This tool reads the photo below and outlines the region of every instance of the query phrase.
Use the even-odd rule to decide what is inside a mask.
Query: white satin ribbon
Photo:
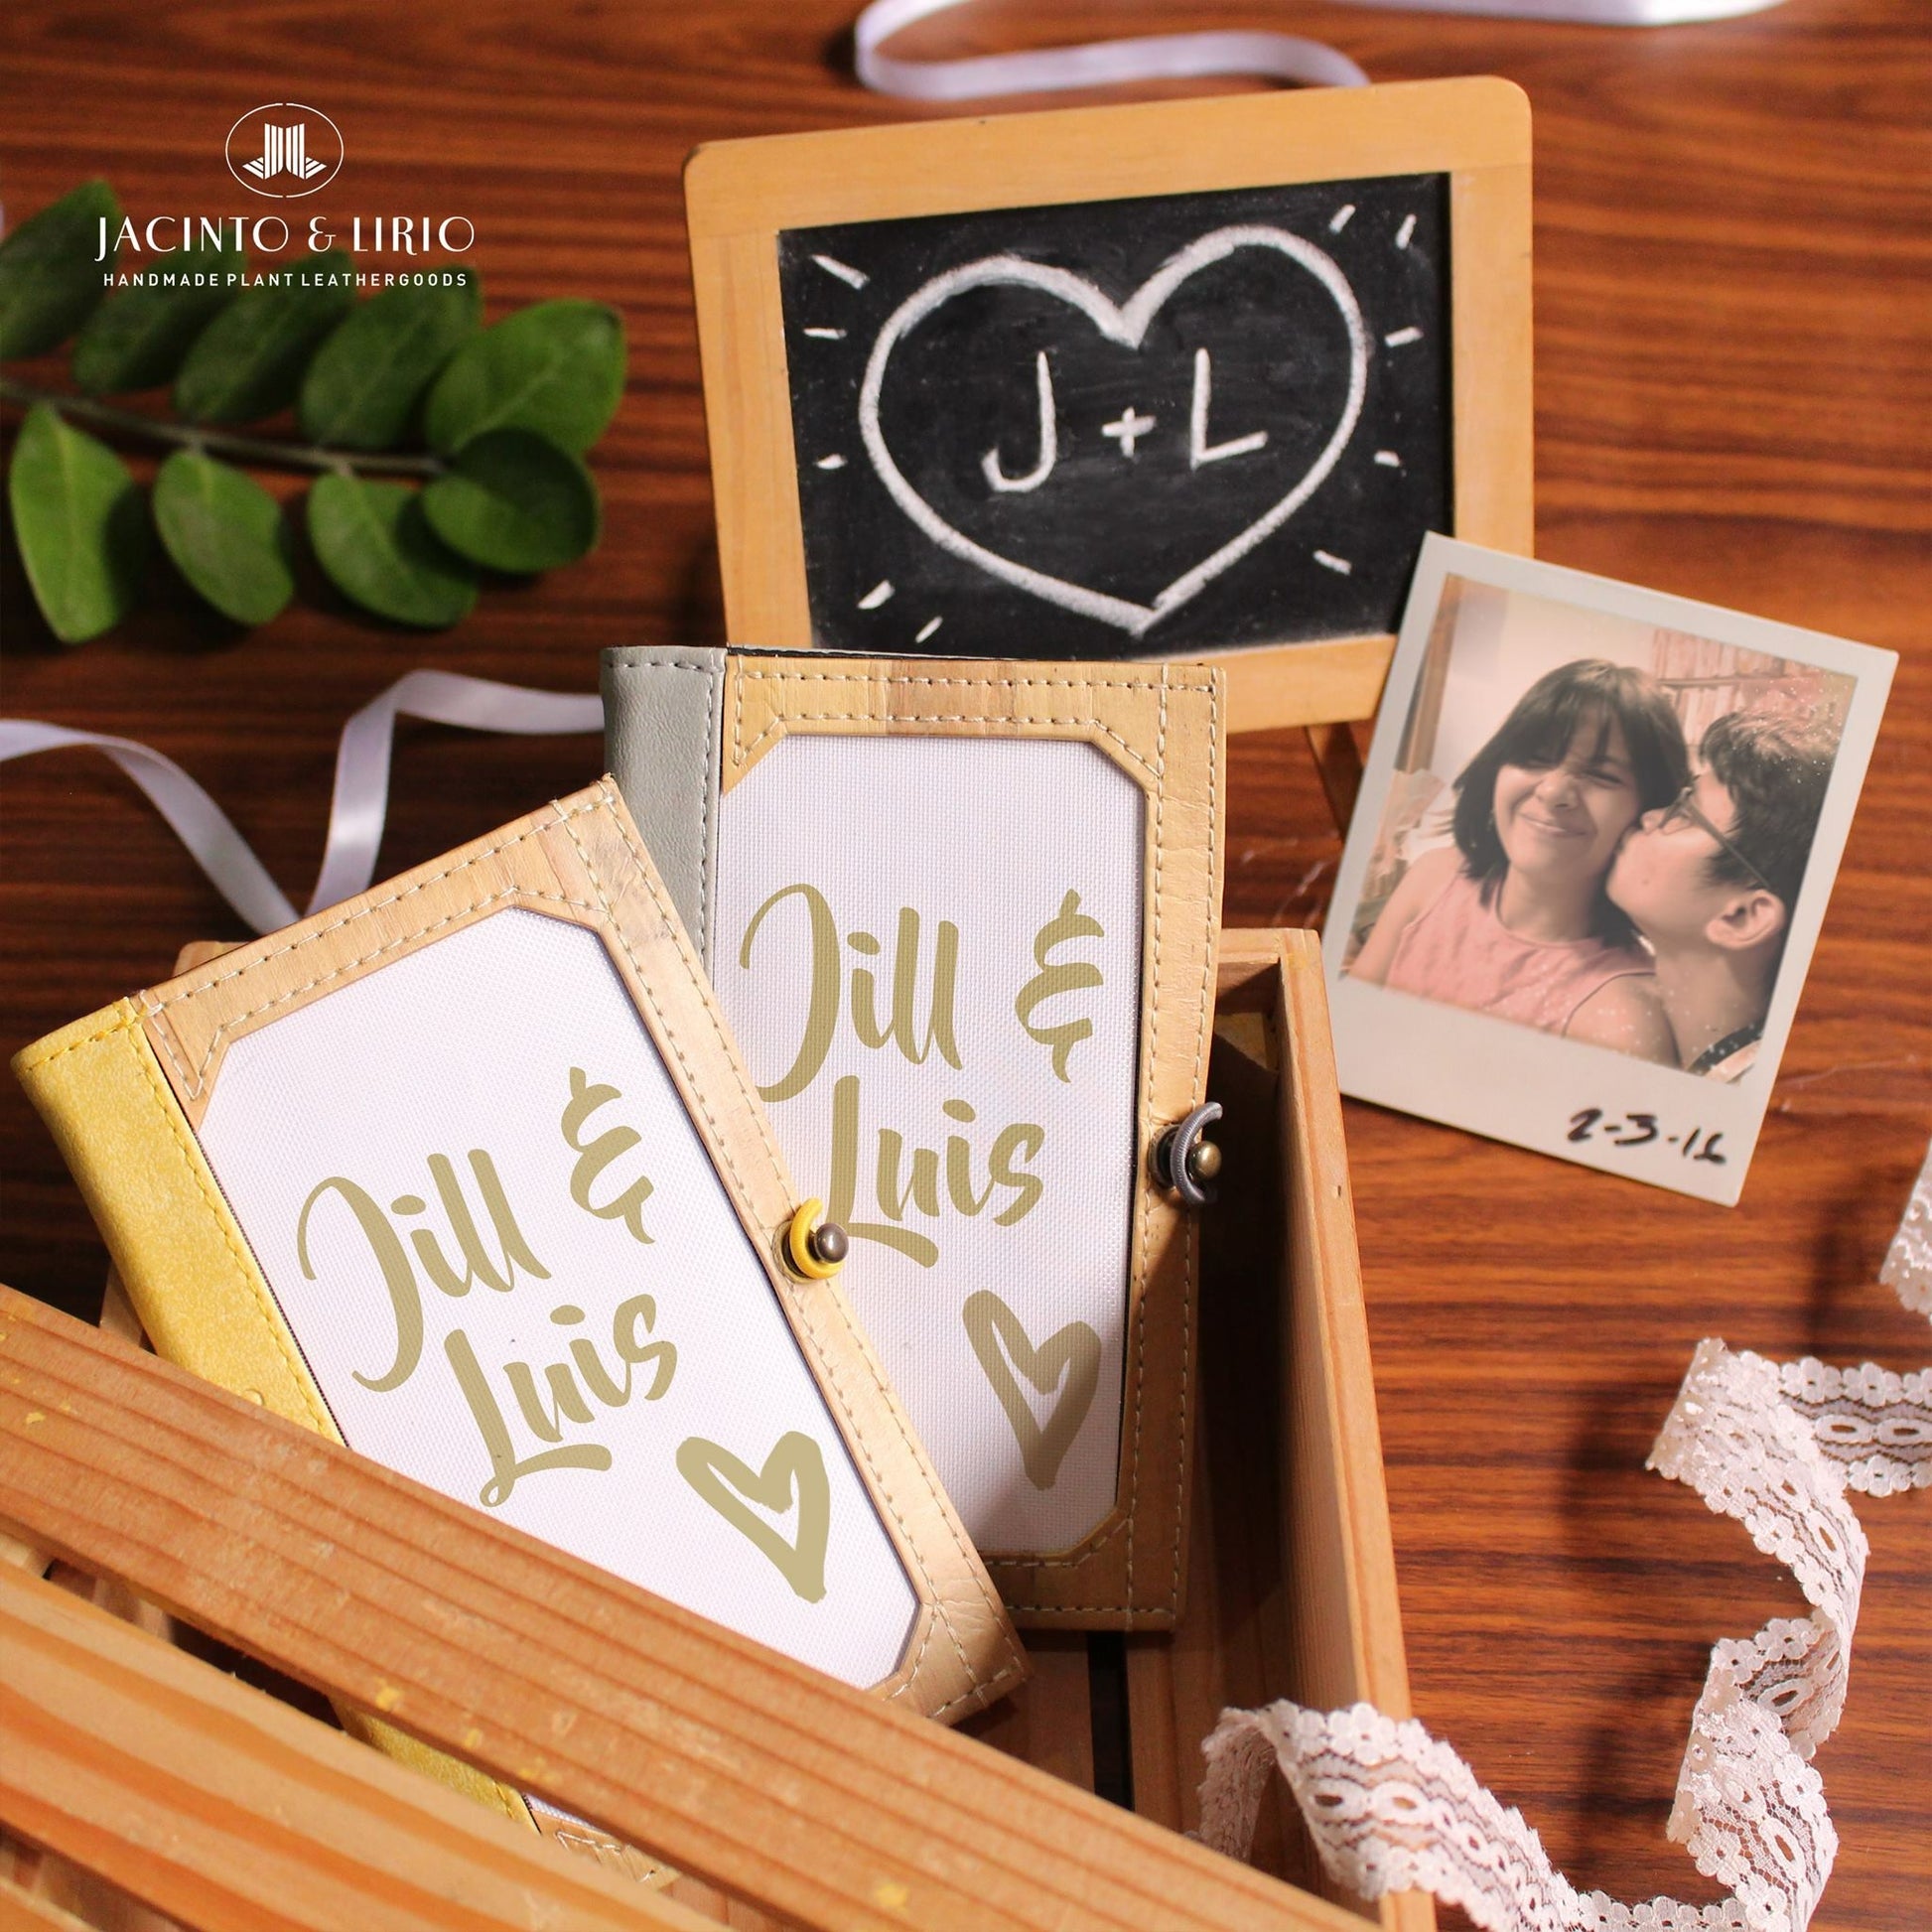
[[[298,914],[236,828],[202,786],[170,759],[137,742],[27,720],[0,720],[0,761],[72,746],[96,749],[113,760],[145,793],[219,894],[257,934],[273,931],[357,894],[371,884],[386,816],[394,727],[398,716],[476,730],[517,735],[551,735],[602,731],[601,697],[540,691],[448,672],[419,670],[407,674],[352,716],[341,735],[327,840],[320,874],[304,914]]]
[[[904,27],[965,4],[965,0],[872,0],[855,23],[855,68],[861,82],[878,92],[908,98],[939,101],[1095,87],[1149,79],[1238,74],[1317,85],[1364,85],[1369,77],[1357,64],[1326,44],[1273,31],[1204,31],[1100,42],[1071,47],[941,61],[909,61],[883,53],[883,44]],[[1352,0],[1352,5],[1627,27],[1654,27],[1734,17],[1781,5],[1781,0]]]
[[[296,911],[234,826],[204,788],[171,760],[146,746],[125,739],[69,730],[34,720],[0,720],[0,762],[46,751],[83,746],[102,752],[140,787],[230,905],[258,934],[294,922]]]
[[[514,735],[540,736],[603,731],[603,708],[601,696],[547,692],[447,672],[416,670],[407,674],[346,721],[340,742],[327,844],[315,892],[306,910],[310,914],[363,891],[371,882],[385,819],[394,725],[398,715],[450,726]]]

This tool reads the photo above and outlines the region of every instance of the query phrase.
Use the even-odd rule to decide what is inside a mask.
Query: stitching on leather
[[[935,1607],[935,1614],[921,1619],[924,1625],[918,1648],[902,1683],[890,1694],[887,1701],[896,1701],[908,1693],[916,1680],[940,1618]],[[959,1647],[955,1638],[954,1645],[957,1654]],[[969,1666],[968,1677],[973,1677]]]
[[[229,1017],[215,1030],[190,1083],[190,1097],[199,1097],[204,1089],[207,1071],[222,1039],[247,1022],[325,986],[358,968],[468,917],[472,913],[505,899],[534,899],[563,904],[588,912],[597,910],[586,901],[521,886],[511,886],[401,935],[245,1012]],[[158,1016],[163,1009],[158,1006],[149,1010]]]
[[[825,1351],[807,1297],[786,1281],[782,1290],[803,1325],[851,1438],[873,1478],[874,1487],[898,1528],[906,1550],[969,1682],[980,1682],[944,1604],[944,1599],[925,1567],[917,1545],[856,1420],[835,1367]],[[686,1061],[684,1050],[648,985],[587,852],[572,829],[565,827],[614,930],[675,1055],[742,1199],[750,1196],[731,1151]],[[782,1175],[784,1167],[764,1115],[734,1052],[707,980],[688,958],[694,986],[719,1046],[734,1069],[747,1110],[756,1121],[774,1173]],[[928,1482],[957,1552],[999,1626],[1005,1619],[955,1519]],[[635,867],[639,879],[661,915],[668,911],[660,888],[620,814],[612,822]],[[888,1399],[888,1409],[915,1469],[921,1458],[897,1404]],[[836,1293],[830,1298],[857,1352],[861,1346],[849,1308]],[[1020,1655],[1010,1636],[1006,1642],[1018,1668]],[[611,794],[600,785],[600,798],[609,801]]]
[[[488,857],[511,849],[561,821],[545,819],[533,822],[516,835],[483,848],[398,892],[358,906],[356,910],[306,933],[273,951],[259,956],[155,1005],[155,1013],[199,996],[213,987],[250,974],[272,960],[318,942],[324,936],[409,897]],[[593,805],[576,806],[563,817],[578,816],[600,808]]]
[[[910,686],[1017,689],[1037,688],[1080,690],[1097,688],[1157,691],[1161,689],[1206,691],[1212,688],[1212,672],[1189,677],[1186,666],[1162,665],[1152,674],[1147,672],[1116,674],[1100,669],[1074,677],[1042,678],[991,676],[939,677],[845,670],[830,671],[743,669],[743,680],[772,681],[792,684],[810,682],[880,683]]]
[[[145,993],[142,997],[143,1011],[157,1022],[152,1032],[158,1038],[180,1089],[192,1098],[199,1092],[199,1086],[191,1075],[180,1054],[172,1026],[157,1017],[157,1010],[149,1004]]]
[[[1191,1350],[1198,1280],[1196,1245],[1199,1231],[1197,1212],[1183,1212],[1179,1426],[1177,1448],[1179,1479],[1175,1482],[1170,1607],[1177,1609],[1180,1598],[1190,1417]],[[1204,1058],[1211,1034],[1213,1005],[1213,895],[1210,890],[1208,926],[1202,935],[1202,970],[1193,1065],[1189,1085],[1189,1106],[1200,1103],[1205,1091]],[[1218,701],[1210,684],[1210,751],[1208,774],[1208,876],[1211,888],[1217,870],[1217,790]]]
[[[1160,692],[1164,713],[1169,689],[1213,691],[1212,672],[1196,677],[1173,674],[1173,667],[1163,665],[1158,676],[1098,672],[1076,678],[936,677],[794,670],[766,671],[741,669],[734,694],[734,758],[740,765],[769,738],[787,725],[822,722],[865,723],[846,710],[789,713],[766,724],[748,747],[743,740],[743,686],[749,682],[875,684],[883,688],[961,689],[975,691],[1035,689],[1076,691],[1115,689]],[[952,710],[930,713],[898,714],[879,722],[890,724],[981,723],[1018,727],[1025,722],[1007,716]],[[1137,766],[1153,774],[1148,760],[1114,731],[1090,717],[1071,713],[1063,718],[1050,716],[1045,722],[1098,731]]]
[[[231,981],[245,978],[274,960],[302,950],[375,912],[401,902],[491,856],[507,851],[566,819],[598,808],[579,805],[555,819],[540,819],[513,837],[493,843],[398,892],[387,895],[222,974],[148,1006],[147,1011],[155,1017]],[[199,1098],[207,1069],[222,1038],[243,1024],[400,946],[413,942],[495,900],[517,896],[570,904],[586,912],[597,909],[560,894],[547,894],[532,888],[512,887],[391,941],[249,1010],[229,1017],[214,1031],[199,1066],[185,1080],[189,1099]]]
[[[1220,739],[1217,691],[1209,682],[1210,748],[1208,778],[1208,878],[1207,914],[1201,937],[1202,968],[1193,1071],[1189,1091],[1190,1106],[1205,1098],[1205,1060],[1211,1035],[1215,988],[1213,964],[1218,894],[1212,890],[1221,866],[1218,776]],[[1189,1214],[1185,1221],[1179,1458],[1183,1475],[1188,1465],[1191,1356],[1199,1279],[1197,1214]],[[1173,1548],[1173,1572],[1171,1602],[1177,1606],[1180,1597],[1183,1533],[1186,1499],[1183,1487],[1176,1485]]]
[[[709,924],[711,905],[712,805],[719,780],[715,761],[721,758],[720,710],[722,698],[723,664],[708,668],[708,695],[707,724],[703,752],[705,767],[701,785],[702,804],[700,834],[697,949],[701,963],[709,960]]]
[[[21,1057],[20,1064],[24,1071],[33,1071],[83,1047],[97,1043],[126,1029],[130,1022],[127,1016],[116,1010],[111,1023],[103,1029],[69,1041],[58,1047],[50,1047],[45,1050],[35,1047],[26,1048]]]
[[[771,721],[746,746],[740,733],[735,734],[735,753],[741,766],[766,743],[790,726],[827,722],[861,724],[872,721],[855,719],[847,708],[816,712],[792,712]],[[878,721],[889,725],[983,724],[1007,726],[1017,733],[1030,721],[1012,719],[1009,715],[960,710],[894,714],[891,718]],[[1153,767],[1123,737],[1094,719],[1070,717],[1046,719],[1045,723],[1098,732],[1135,765],[1152,775]]]
[[[1009,1688],[1026,1681],[1027,1673],[1023,1663],[1016,1661],[991,1678],[971,1689],[956,1696],[934,1710],[930,1715],[936,1720],[964,1705],[970,1704],[979,1709],[986,1708]]]
[[[1128,1605],[1133,1605],[1138,1544],[1139,1477],[1147,1370],[1145,1338],[1147,1307],[1153,1276],[1151,1229],[1152,1187],[1143,1175],[1141,1185],[1141,1223],[1139,1243],[1139,1296],[1136,1311],[1133,1452],[1129,1460],[1125,1593]],[[1162,781],[1156,792],[1155,816],[1149,1039],[1145,1075],[1148,1111],[1144,1126],[1151,1133],[1154,1070],[1160,1063],[1162,926],[1166,752],[1169,710],[1165,674],[1160,702],[1156,758]]]

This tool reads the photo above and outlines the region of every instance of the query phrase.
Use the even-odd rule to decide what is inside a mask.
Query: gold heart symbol
[[[776,1567],[796,1595],[812,1603],[825,1595],[824,1566],[829,1530],[830,1492],[823,1459],[816,1442],[800,1432],[789,1432],[778,1440],[759,1472],[724,1448],[699,1438],[687,1439],[676,1451],[676,1467],[701,1498],[760,1551]],[[748,1505],[748,1501],[780,1516],[790,1509],[795,1496],[798,1508],[797,1541],[790,1544]]]
[[[1028,1479],[1039,1490],[1053,1486],[1062,1460],[1087,1414],[1097,1386],[1101,1352],[1100,1336],[1085,1322],[1070,1321],[1035,1349],[1018,1316],[996,1294],[982,1289],[969,1297],[961,1311],[969,1339],[1017,1437]],[[1040,1428],[1015,1374],[1017,1368],[1042,1397],[1064,1383],[1045,1429]]]

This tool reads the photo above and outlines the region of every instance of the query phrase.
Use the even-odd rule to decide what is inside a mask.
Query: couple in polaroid
[[[1488,1014],[1726,1082],[1735,1080],[1753,1063],[1838,748],[1839,719],[1800,684],[1770,687],[1702,730],[1694,770],[1679,710],[1656,677],[1634,666],[1582,657],[1538,677],[1453,781],[1452,842],[1424,852],[1406,867],[1347,970],[1356,980]]]
[[[1734,1203],[1741,1189],[1896,662],[1890,653],[1430,534],[1421,552],[1323,941],[1341,1086],[1348,1094],[1705,1198]]]

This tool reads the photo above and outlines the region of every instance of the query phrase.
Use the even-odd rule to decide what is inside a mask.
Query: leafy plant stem
[[[89,398],[37,388],[0,376],[0,400],[25,408],[44,403],[62,414],[120,434],[229,457],[260,466],[338,474],[392,475],[434,478],[445,474],[446,462],[435,456],[351,452],[245,436],[189,424],[179,424],[95,402]]]

